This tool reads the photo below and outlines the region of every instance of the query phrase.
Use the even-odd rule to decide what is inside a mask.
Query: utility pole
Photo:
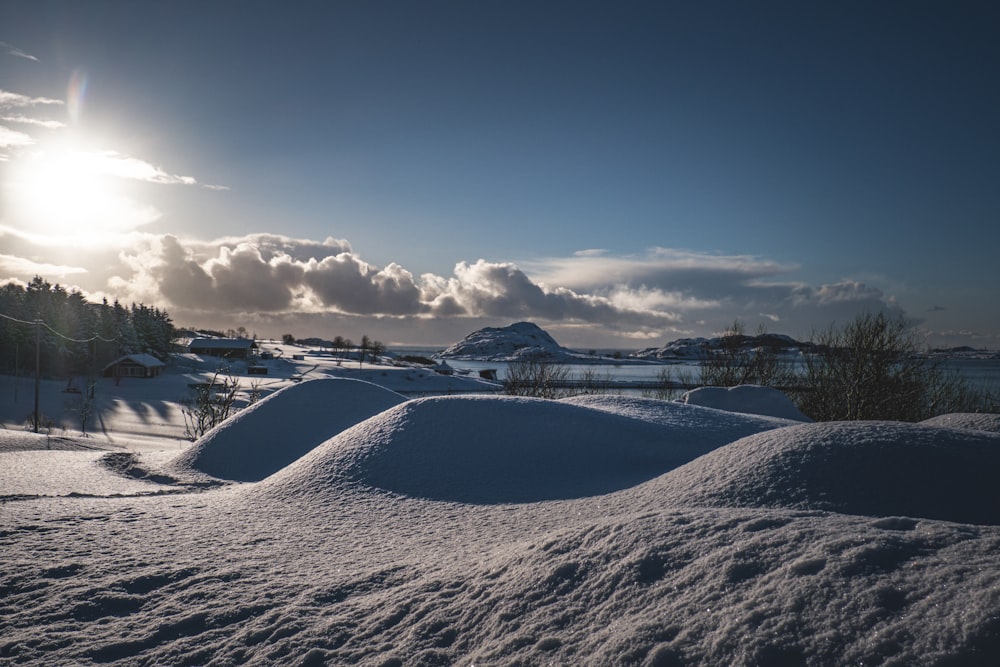
[[[38,433],[39,427],[39,398],[40,376],[40,349],[41,327],[41,319],[35,319],[36,347],[36,368],[34,394],[34,406],[33,429],[34,433]]]

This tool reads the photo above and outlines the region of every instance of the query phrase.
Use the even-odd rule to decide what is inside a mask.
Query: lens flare
[[[87,72],[81,68],[77,68],[72,72],[67,89],[67,108],[70,119],[74,125],[78,123],[82,114],[87,92],[88,84],[88,79]]]

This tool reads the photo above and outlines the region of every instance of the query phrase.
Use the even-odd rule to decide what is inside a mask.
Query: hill
[[[708,357],[711,352],[722,348],[725,340],[725,344],[731,344],[730,337],[715,337],[709,338],[700,337],[677,339],[663,346],[646,348],[630,355],[633,358],[649,360],[702,360]],[[744,349],[767,348],[782,353],[796,353],[804,349],[810,349],[815,346],[809,342],[802,342],[783,334],[766,333],[758,335],[743,335],[737,336],[739,347]]]
[[[618,364],[636,363],[639,359],[614,359],[575,351],[561,346],[550,334],[532,322],[520,322],[504,327],[487,327],[475,331],[456,343],[447,348],[437,356],[447,359],[477,361],[511,362],[527,358],[531,358],[550,363],[589,364],[611,363]]]

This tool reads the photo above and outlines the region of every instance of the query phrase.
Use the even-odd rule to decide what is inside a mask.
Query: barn
[[[257,343],[253,340],[241,338],[195,338],[189,344],[188,349],[190,353],[230,358],[249,359],[258,348]]]

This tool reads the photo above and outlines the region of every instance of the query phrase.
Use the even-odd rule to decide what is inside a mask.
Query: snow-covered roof
[[[256,345],[255,340],[238,338],[237,339],[219,338],[195,338],[189,344],[189,348],[222,349],[248,349]]]
[[[104,371],[124,361],[129,361],[148,368],[154,368],[165,367],[165,363],[161,361],[154,356],[144,353],[139,353],[135,354],[130,354],[122,356],[108,364],[104,367]]]

